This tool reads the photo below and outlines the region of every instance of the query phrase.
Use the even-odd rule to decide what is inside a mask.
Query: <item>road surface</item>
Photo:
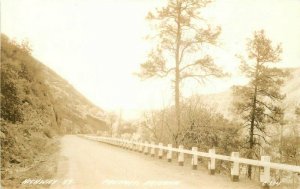
[[[205,169],[199,170],[191,170],[190,166],[179,167],[175,162],[169,163],[164,159],[160,160],[156,157],[154,158],[140,153],[127,150],[121,148],[98,142],[89,140],[73,135],[68,135],[61,138],[61,149],[58,167],[57,177],[58,182],[52,185],[51,189],[127,189],[152,189],[156,188],[167,189],[250,189],[259,188],[257,184],[241,182],[231,182],[228,177],[219,175],[209,175]]]

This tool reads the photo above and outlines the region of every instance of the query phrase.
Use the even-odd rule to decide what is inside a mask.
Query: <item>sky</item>
[[[166,1],[162,0],[1,0],[1,32],[18,41],[28,40],[33,50],[33,54],[36,58],[59,74],[91,101],[106,111],[122,111],[123,117],[128,119],[137,118],[141,110],[157,109],[173,104],[173,94],[171,83],[168,79],[153,79],[142,81],[132,73],[139,72],[139,65],[145,61],[147,53],[153,44],[144,38],[151,32],[150,24],[144,19],[148,12],[158,7],[165,5]],[[282,60],[279,64],[280,67],[300,67],[300,0],[216,0],[203,10],[203,15],[211,24],[221,26],[222,32],[219,38],[219,49],[214,52],[215,62],[226,71],[232,73],[232,77],[222,80],[209,80],[206,85],[197,85],[193,82],[187,83],[183,86],[183,96],[189,96],[195,94],[205,94],[221,92],[226,90],[235,84],[242,84],[247,82],[238,69],[239,63],[235,55],[245,52],[245,44],[255,30],[264,29],[268,37],[275,43],[282,43],[283,50]]]

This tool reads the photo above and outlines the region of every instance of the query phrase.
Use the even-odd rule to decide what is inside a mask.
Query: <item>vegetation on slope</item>
[[[56,133],[57,125],[51,103],[51,97],[48,91],[48,87],[44,84],[41,72],[41,66],[30,54],[30,50],[27,44],[19,44],[10,40],[2,34],[1,39],[1,174],[3,186],[8,186],[12,187],[21,182],[23,175],[32,174],[39,162],[46,160],[41,156],[57,150],[51,147],[47,149],[55,140],[50,140]],[[45,174],[49,174],[46,170]]]
[[[77,132],[86,132],[93,133],[106,128],[105,123],[101,118],[103,111],[89,102],[69,84],[56,74],[32,57],[30,47],[25,43],[19,44],[2,34],[1,37],[1,130],[0,134],[1,140],[1,186],[14,188],[19,186],[22,181],[27,178],[51,178],[55,172],[55,155],[58,150],[57,137],[61,134],[65,134]]]

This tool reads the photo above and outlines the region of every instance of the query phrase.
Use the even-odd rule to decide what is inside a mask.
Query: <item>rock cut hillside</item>
[[[41,69],[45,77],[45,84],[49,87],[52,98],[57,122],[60,127],[60,131],[64,133],[95,133],[98,131],[102,131],[107,129],[106,125],[104,120],[105,112],[100,108],[94,105],[81,94],[70,84],[65,80],[49,68],[45,66]]]

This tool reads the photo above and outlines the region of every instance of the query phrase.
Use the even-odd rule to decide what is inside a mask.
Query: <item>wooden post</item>
[[[168,144],[168,148],[167,157],[168,162],[171,162],[172,160],[172,149],[171,151],[172,147],[172,144]]]
[[[191,161],[193,171],[194,170],[198,169],[197,168],[198,162],[198,156],[195,154],[194,153]],[[192,147],[192,151],[195,153],[197,153],[198,149],[197,147]]]
[[[127,148],[127,149],[131,150],[132,149],[132,145],[131,140],[127,140],[128,143]]]
[[[239,180],[239,162],[237,161],[239,158],[239,152],[232,152],[231,156],[233,160],[231,171],[231,180],[234,182],[238,182]]]
[[[138,146],[139,141],[137,140],[135,140],[135,144],[136,142],[135,147],[135,151],[139,151],[139,144]]]
[[[122,139],[122,143],[121,147],[124,148],[125,148],[125,143],[124,139]]]
[[[163,145],[162,143],[159,143],[158,156],[159,159],[162,159],[163,153],[163,149],[160,149],[164,146]]]
[[[216,174],[215,173],[215,158],[212,157],[208,163],[209,174],[212,175]],[[215,149],[209,149],[209,154],[213,156],[214,154],[215,156]]]
[[[131,150],[131,146],[132,146],[131,140],[127,140],[128,144],[127,142],[127,149]]]
[[[155,143],[153,142],[151,142],[152,147],[151,145],[151,152],[150,150],[151,157],[154,157],[155,155],[155,146],[154,148]]]
[[[137,153],[138,151],[139,153],[140,149],[141,144],[140,146],[141,141],[139,140],[135,141],[137,142],[136,149]]]
[[[264,165],[263,169],[263,173],[260,178],[260,180],[262,183],[262,188],[264,189],[268,189],[271,187],[269,186],[270,180],[270,166],[268,165]],[[270,163],[270,156],[261,156],[261,161],[267,164]]]
[[[136,148],[135,141],[133,138],[131,142],[132,142],[132,149],[134,152]]]
[[[143,148],[142,141],[139,141],[140,145],[139,143],[139,152],[142,153],[143,152]]]
[[[149,142],[145,141],[144,154],[147,155],[148,153],[148,145],[147,147],[148,143]]]
[[[132,138],[130,141],[131,143],[130,150],[134,151],[134,146],[135,148],[134,141]]]
[[[133,151],[135,151],[136,146],[135,146],[134,142],[135,144],[135,140],[133,138],[131,141],[132,146],[131,147],[132,152]]]
[[[179,166],[183,166],[184,164],[184,153],[180,151],[183,150],[184,149],[183,145],[179,145],[179,147],[180,153],[179,151],[178,158],[178,162]]]
[[[127,149],[131,150],[129,149],[131,149],[131,141],[129,140],[127,140]]]

